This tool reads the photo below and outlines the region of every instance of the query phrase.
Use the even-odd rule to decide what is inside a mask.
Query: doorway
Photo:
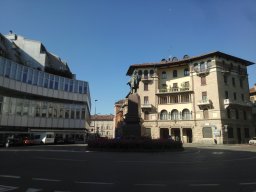
[[[160,139],[168,139],[169,135],[169,129],[167,128],[160,128]]]
[[[184,141],[182,142],[187,143],[192,143],[192,129],[190,128],[183,128],[183,137]]]
[[[241,144],[241,128],[237,128],[237,136],[238,144]]]
[[[171,131],[171,135],[173,140],[177,141],[181,141],[180,130],[179,128],[172,128]]]

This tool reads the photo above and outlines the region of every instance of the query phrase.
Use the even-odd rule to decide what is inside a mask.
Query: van
[[[35,133],[31,134],[34,136],[32,136],[33,140],[33,144],[53,144],[54,142],[55,136],[53,132],[41,132],[39,133]]]

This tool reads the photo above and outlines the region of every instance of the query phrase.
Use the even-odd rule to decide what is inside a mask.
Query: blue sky
[[[218,50],[256,63],[256,0],[250,0],[134,0],[11,0],[1,0],[0,25],[0,33],[7,34],[10,30],[25,37],[43,42],[47,49],[68,62],[72,72],[76,74],[78,79],[88,81],[90,85],[92,104],[91,114],[94,114],[94,100],[97,99],[97,113],[104,114],[114,113],[114,103],[127,95],[130,87],[126,84],[129,79],[126,75],[127,69],[131,64],[157,61],[173,56],[180,58],[186,54],[194,56]],[[250,88],[256,81],[256,65],[248,67]]]

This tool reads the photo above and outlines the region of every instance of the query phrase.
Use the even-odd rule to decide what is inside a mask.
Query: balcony
[[[229,99],[224,99],[224,107],[226,108],[230,106],[242,106],[247,107],[251,107],[254,105],[250,102],[240,102],[235,100]]]
[[[153,77],[149,75],[142,75],[141,77],[141,81],[152,81],[153,79]]]
[[[141,109],[152,109],[153,105],[152,107],[152,104],[146,103],[142,104],[141,105]]]
[[[204,67],[200,67],[198,66],[194,67],[194,71],[196,72],[198,76],[205,76],[209,74],[210,70],[210,66],[209,65]]]
[[[183,87],[181,88],[177,87],[174,87],[167,89],[168,88],[164,89],[159,89],[157,90],[157,94],[161,94],[172,93],[189,92],[190,92],[193,90],[189,87]]]
[[[211,109],[212,107],[212,101],[209,99],[202,99],[204,100],[200,100],[197,105],[198,105],[201,110],[204,109]]]

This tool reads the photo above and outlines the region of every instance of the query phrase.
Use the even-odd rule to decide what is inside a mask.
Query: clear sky
[[[132,0],[5,0],[0,0],[0,33],[7,34],[10,30],[29,39],[39,40],[45,45],[48,51],[52,52],[68,62],[71,71],[77,75],[77,79],[88,81],[90,86],[92,105],[91,113],[94,114],[95,104],[94,100],[97,99],[97,113],[104,114],[114,113],[114,103],[128,94],[130,88],[126,84],[130,78],[125,75],[130,65],[156,61],[173,56],[180,58],[186,54],[194,56],[218,50],[256,63],[256,0],[250,0]],[[250,88],[256,81],[256,65],[249,67],[249,78]]]

